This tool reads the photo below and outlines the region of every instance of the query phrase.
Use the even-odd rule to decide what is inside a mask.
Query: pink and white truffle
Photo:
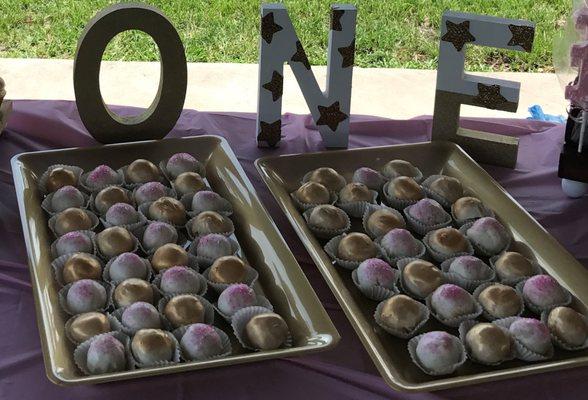
[[[442,371],[446,370],[452,366],[459,364],[463,357],[463,348],[458,339],[454,336],[442,331],[433,331],[423,334],[420,338],[416,347],[416,357],[423,367],[431,371]]]
[[[126,369],[127,359],[124,345],[115,337],[107,334],[95,338],[90,345],[86,357],[86,367],[91,374],[101,374],[122,371]]]
[[[144,302],[135,302],[126,308],[122,314],[121,321],[124,326],[135,331],[137,330],[150,328],[157,329],[161,328],[161,318],[156,308],[151,304]]]
[[[563,288],[553,277],[544,274],[531,277],[525,281],[522,289],[524,297],[528,303],[535,307],[543,309],[558,305],[564,304],[568,298],[567,292]]]
[[[57,190],[53,195],[51,199],[51,207],[54,212],[59,212],[63,211],[68,208],[81,208],[85,203],[85,198],[83,194],[76,187],[68,185],[69,186],[64,186]]]
[[[115,170],[110,167],[106,165],[100,165],[89,172],[86,178],[86,182],[89,187],[94,188],[103,187],[108,185],[112,185],[120,183],[120,178],[118,174]]]
[[[115,282],[120,282],[130,278],[147,279],[148,275],[148,267],[145,260],[136,254],[128,252],[126,253],[122,253],[113,260],[109,267],[109,275],[111,280]]]
[[[257,297],[253,289],[245,284],[234,284],[227,287],[220,295],[218,299],[218,307],[220,311],[226,315],[231,316],[241,309],[246,307],[255,306],[257,303]]]
[[[361,167],[355,171],[352,178],[352,182],[361,183],[368,187],[369,189],[379,191],[382,187],[385,182],[385,178],[377,171],[373,169],[366,167]]]
[[[189,325],[181,339],[180,344],[184,357],[190,360],[204,360],[222,354],[223,351],[222,340],[219,334],[212,326],[200,323]]]
[[[432,294],[431,299],[431,306],[438,316],[446,320],[455,318],[473,313],[476,309],[474,300],[471,294],[459,286],[451,284],[443,284],[436,289]]]
[[[67,232],[56,241],[55,248],[58,257],[67,254],[79,252],[84,253],[92,253],[94,249],[93,243],[90,236],[80,231]]]
[[[453,273],[462,278],[468,280],[474,280],[479,281],[489,279],[492,275],[492,271],[490,267],[477,257],[471,256],[461,256],[454,259],[449,266],[448,272]]]
[[[418,242],[407,229],[393,229],[383,236],[380,243],[389,256],[394,257],[413,257],[418,256],[422,249]]]
[[[553,347],[551,340],[550,331],[544,323],[534,318],[519,318],[511,324],[509,328],[510,333],[528,349],[536,353],[544,355],[549,353]]]
[[[159,182],[154,181],[143,184],[136,189],[134,193],[134,197],[137,204],[141,204],[145,203],[152,202],[162,197],[168,196],[168,192],[169,188]]]
[[[372,258],[362,262],[357,269],[357,278],[360,285],[369,287],[376,286],[380,286],[389,289],[394,289],[396,274],[394,269],[386,262],[380,259]]]
[[[108,209],[105,216],[105,220],[110,224],[117,226],[133,224],[139,222],[139,214],[132,205],[125,203],[116,203]]]
[[[193,270],[184,266],[174,266],[163,271],[162,273],[160,285],[161,290],[166,294],[191,293],[198,293],[201,289],[201,282],[198,278],[198,274]]]
[[[426,198],[420,200],[416,203],[408,208],[408,214],[416,220],[426,226],[432,226],[444,223],[449,221],[450,217],[440,204],[432,199]]]
[[[485,217],[475,221],[472,226],[467,229],[466,234],[470,240],[484,251],[493,255],[498,254],[506,249],[510,241],[510,236],[505,227],[495,219],[491,217]]]
[[[199,164],[198,160],[191,155],[187,153],[176,153],[169,158],[166,165],[167,172],[171,175],[172,178],[175,178],[182,173],[187,172],[195,172],[199,173]]]
[[[206,211],[214,211],[218,212],[227,211],[230,209],[230,203],[219,195],[218,193],[208,190],[203,190],[195,193],[192,199],[192,211],[197,214]]]
[[[170,224],[163,222],[155,221],[148,224],[143,234],[143,239],[142,244],[147,251],[154,250],[168,243],[176,243],[178,239],[178,234],[176,228]]]
[[[196,248],[196,255],[211,259],[216,259],[221,257],[233,255],[234,249],[230,239],[223,235],[219,234],[207,234],[199,239]]]
[[[67,305],[70,311],[74,314],[79,314],[103,309],[106,306],[107,298],[106,290],[101,284],[94,280],[88,279],[84,279],[74,282],[67,292],[66,299]]]

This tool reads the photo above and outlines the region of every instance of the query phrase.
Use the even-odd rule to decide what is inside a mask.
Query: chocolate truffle
[[[182,203],[175,198],[165,196],[151,203],[148,210],[150,219],[158,221],[167,222],[177,225],[183,225],[186,221],[186,210]]]
[[[488,286],[481,291],[478,296],[478,300],[484,310],[494,318],[504,318],[517,315],[521,312],[522,304],[520,297],[514,288],[499,283],[495,283]]]
[[[92,240],[90,236],[80,231],[72,231],[74,232],[69,232],[60,237],[55,243],[55,249],[57,256],[61,256],[67,254],[79,252],[84,253],[92,253],[94,249]]]
[[[312,209],[308,218],[308,223],[313,226],[331,230],[339,230],[344,229],[348,226],[349,220],[344,211],[332,205],[319,205]]]
[[[85,204],[85,198],[83,194],[74,186],[68,185],[60,188],[54,193],[51,199],[51,208],[53,212],[59,212],[63,211],[68,208],[82,208]]]
[[[473,197],[461,197],[453,203],[451,209],[454,216],[457,220],[465,221],[464,220],[481,218],[487,215],[487,211],[485,207],[482,202],[478,199]]]
[[[420,185],[410,177],[401,176],[391,180],[388,184],[386,188],[387,195],[392,198],[411,201],[416,201],[424,198],[424,193]]]
[[[230,203],[219,195],[218,193],[208,190],[202,190],[194,194],[191,204],[193,212],[197,214],[207,211],[213,211],[218,212],[229,211],[231,208]]]
[[[396,278],[395,270],[387,263],[381,259],[371,258],[362,262],[357,269],[357,278],[360,285],[369,287],[376,286],[380,286],[389,289],[393,289],[395,285],[395,276]]]
[[[117,307],[126,307],[136,302],[141,302],[154,303],[154,292],[152,286],[147,281],[135,278],[129,278],[119,283],[114,290],[113,298]]]
[[[214,211],[206,211],[199,214],[191,220],[190,228],[193,236],[203,235],[211,233],[225,234],[233,231],[233,226],[230,219]]]
[[[359,202],[363,201],[368,202],[372,201],[374,195],[370,191],[367,186],[361,183],[349,183],[342,188],[339,193],[339,202],[343,203],[354,202]]]
[[[225,256],[233,255],[235,249],[234,249],[230,239],[223,235],[219,234],[208,234],[199,238],[196,247],[196,255],[210,259],[216,259]]]
[[[450,220],[450,216],[446,213],[441,205],[437,201],[428,198],[424,198],[408,208],[408,214],[417,221],[426,226],[433,226],[447,222]]]
[[[234,284],[227,287],[220,295],[218,299],[218,309],[226,315],[231,316],[241,309],[246,307],[255,306],[257,303],[257,297],[253,289],[244,284]]]
[[[529,318],[519,318],[512,323],[509,328],[509,332],[521,343],[528,349],[536,353],[544,355],[548,354],[552,348],[551,338],[549,330],[546,325],[537,319]]]
[[[159,170],[156,165],[149,161],[144,159],[137,159],[128,166],[126,170],[126,179],[128,183],[145,183],[153,181],[158,181],[161,177]]]
[[[338,192],[345,186],[346,182],[345,178],[334,169],[327,167],[322,167],[314,170],[309,173],[307,181],[319,183],[323,185],[329,190],[334,192]]]
[[[319,183],[313,182],[306,182],[299,187],[296,191],[294,195],[301,203],[310,204],[325,204],[330,202],[331,196],[328,189],[323,185]]]
[[[377,248],[373,241],[366,234],[355,232],[344,236],[339,243],[337,249],[337,254],[340,259],[351,261],[358,261],[360,262],[370,258],[375,258],[378,254]]]
[[[158,248],[168,243],[176,243],[178,240],[178,234],[175,227],[165,222],[154,221],[147,225],[143,234],[143,238],[142,243],[145,250],[150,251]]]
[[[269,312],[256,315],[249,320],[245,326],[244,333],[245,340],[254,348],[262,350],[270,350],[277,349],[285,343],[289,334],[288,326],[281,316],[273,312]]]
[[[131,349],[134,357],[138,363],[146,365],[152,365],[161,362],[169,362],[173,361],[175,348],[175,344],[170,333],[159,329],[140,329],[134,336],[131,342]]]
[[[210,281],[218,283],[230,284],[235,283],[244,283],[247,276],[247,266],[243,260],[236,256],[225,256],[216,259],[212,265],[208,274],[208,277]]]
[[[67,284],[84,279],[89,279],[100,280],[102,273],[102,264],[97,258],[90,254],[84,253],[76,253],[71,255],[64,264],[62,270],[62,275],[63,281]]]
[[[431,306],[438,316],[447,320],[459,317],[473,313],[476,311],[475,303],[473,297],[464,289],[456,285],[450,284],[443,284],[434,291],[431,298]]]
[[[218,332],[213,328],[215,327],[205,324],[197,323],[189,326],[182,337],[180,343],[184,357],[190,360],[205,360],[223,353],[222,339]]]
[[[387,328],[401,333],[407,335],[414,331],[418,325],[422,322],[425,317],[424,309],[420,303],[405,295],[399,294],[384,301],[383,305],[380,308],[379,322]]]
[[[373,169],[366,167],[361,167],[355,171],[352,178],[352,182],[357,182],[363,184],[372,190],[379,191],[382,187],[385,182],[385,178],[377,171]]]
[[[438,195],[449,202],[449,203],[453,203],[463,196],[463,189],[461,184],[459,180],[455,178],[447,176],[441,175],[433,179],[429,182],[427,182],[429,190]]]
[[[172,325],[176,328],[181,326],[204,322],[205,316],[205,308],[202,302],[197,297],[187,294],[184,294],[175,296],[170,299],[165,306],[163,313]]]
[[[115,282],[119,282],[130,278],[147,279],[149,274],[148,267],[145,260],[134,253],[127,252],[119,255],[115,258],[113,260],[109,267],[109,275],[111,280]]]
[[[182,173],[187,172],[198,172],[200,164],[193,156],[187,153],[176,153],[169,158],[166,164],[166,169],[172,178],[176,177]]]
[[[497,325],[490,323],[479,323],[472,327],[467,333],[465,339],[466,346],[469,350],[471,357],[475,360],[487,364],[496,364],[507,360],[512,357],[512,343],[509,334]]]
[[[468,238],[480,247],[485,252],[491,254],[497,254],[504,250],[508,245],[510,241],[509,233],[503,225],[495,219],[491,217],[485,217],[475,221],[467,230],[466,234]]]
[[[124,203],[131,204],[131,200],[126,190],[118,186],[110,186],[103,189],[95,196],[94,203],[96,210],[101,214],[105,214],[112,205],[119,203]]]
[[[160,198],[168,195],[168,188],[160,182],[153,181],[155,182],[149,182],[142,185],[137,188],[134,193],[134,197],[137,204],[141,204],[154,201]]]
[[[402,277],[405,289],[419,297],[423,298],[427,296],[440,286],[443,282],[443,276],[442,271],[429,262],[424,260],[413,260],[404,267],[402,271]]]
[[[93,222],[88,213],[81,209],[77,208],[68,208],[55,216],[54,225],[54,229],[58,236],[61,236],[69,232],[83,230],[88,230],[92,229]]]
[[[492,275],[492,269],[481,260],[473,256],[461,256],[452,260],[448,268],[448,272],[453,273],[463,279],[474,281],[479,281],[489,279]]]
[[[88,174],[86,178],[86,183],[89,187],[94,188],[105,187],[103,186],[119,184],[119,176],[115,170],[106,165],[99,165],[90,172]]]
[[[118,226],[123,225],[128,225],[133,224],[139,222],[139,214],[132,205],[125,203],[117,203],[110,207],[106,213],[105,218],[106,222],[110,224]]]
[[[542,309],[558,305],[563,305],[568,298],[566,291],[561,286],[553,277],[544,274],[531,277],[525,281],[522,291],[525,299],[532,305],[538,308]]]
[[[125,348],[123,344],[116,338],[112,335],[104,335],[94,339],[90,344],[86,357],[86,367],[91,374],[99,374],[116,372],[125,370],[127,362]]]
[[[59,189],[66,186],[76,186],[78,182],[78,178],[75,172],[68,168],[64,167],[55,167],[50,170],[47,176],[45,187],[48,192],[54,192]]]
[[[83,279],[74,282],[67,292],[66,299],[67,306],[72,314],[79,314],[99,310],[105,307],[107,302],[107,296],[106,289],[99,282],[88,279]]]
[[[388,178],[391,179],[402,176],[408,177],[415,178],[419,176],[419,170],[409,162],[404,160],[391,160],[385,164],[382,170],[382,174]]]
[[[189,265],[189,260],[188,253],[181,247],[175,244],[168,243],[162,246],[155,251],[151,260],[151,264],[155,271],[160,272],[165,269],[178,265]]]
[[[462,360],[463,350],[457,338],[443,331],[432,331],[424,334],[420,337],[416,349],[416,357],[421,365],[426,369],[432,371],[443,371],[454,365],[458,364]]]
[[[201,282],[198,278],[197,272],[184,266],[174,266],[163,271],[161,277],[160,288],[165,294],[182,293],[198,293],[201,289]]]
[[[418,256],[422,249],[418,242],[407,229],[392,229],[381,239],[380,243],[389,256],[394,258],[413,257]]]
[[[588,338],[588,325],[584,317],[579,313],[568,307],[563,307],[559,306],[551,310],[548,316],[547,321],[548,326],[552,334],[558,339],[566,345],[570,347],[576,347],[583,346]]]
[[[146,302],[138,301],[128,306],[123,312],[121,317],[121,321],[124,326],[134,331],[151,328],[153,329],[157,329],[161,328],[161,318],[156,308],[151,304]]]
[[[376,237],[380,237],[394,229],[401,228],[405,228],[406,226],[405,222],[401,215],[387,208],[379,208],[369,215],[365,225],[369,231]]]
[[[195,193],[199,191],[207,189],[206,184],[203,179],[198,173],[192,172],[184,172],[175,178],[174,183],[174,188],[178,194],[183,195]]]
[[[431,232],[428,237],[428,244],[431,249],[445,256],[447,256],[458,253],[466,253],[470,248],[467,240],[461,232],[454,228],[446,227]]]
[[[514,280],[521,279],[525,277],[533,275],[535,271],[532,262],[518,252],[503,252],[494,262],[494,266],[497,273],[501,280]]]
[[[68,336],[76,342],[81,343],[97,335],[109,332],[112,330],[109,319],[105,314],[98,312],[90,312],[73,316],[66,326]]]
[[[125,252],[132,252],[135,248],[135,240],[131,233],[127,229],[120,227],[110,227],[97,234],[96,239],[97,246],[102,254],[103,255],[108,258],[112,258]]]

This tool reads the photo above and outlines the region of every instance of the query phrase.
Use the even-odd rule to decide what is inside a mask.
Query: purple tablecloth
[[[334,350],[304,357],[277,360],[94,386],[63,388],[50,383],[45,376],[24,245],[9,162],[12,156],[21,152],[98,144],[87,134],[80,121],[74,103],[62,101],[17,101],[8,128],[0,138],[0,348],[0,399],[91,399],[108,400],[138,398],[143,399],[185,399],[224,398],[260,399],[265,398],[320,399],[375,399],[392,398],[427,399],[554,398],[588,398],[588,368],[580,368],[432,393],[410,394],[395,392],[385,384],[297,236],[262,182],[253,165],[254,160],[261,156],[322,150],[320,137],[309,116],[287,115],[283,118],[284,139],[278,150],[257,149],[254,138],[255,116],[250,114],[205,113],[185,111],[170,137],[215,134],[227,138],[342,336],[340,344]],[[558,156],[563,133],[562,126],[523,120],[502,120],[486,121],[464,120],[464,127],[521,137],[519,160],[516,170],[493,167],[486,168],[519,202],[573,254],[588,267],[588,199],[570,200],[563,195],[556,173]],[[427,117],[406,121],[397,121],[371,117],[353,116],[351,122],[350,148],[424,141],[430,138],[431,119]],[[115,108],[118,112],[125,113],[130,109]]]

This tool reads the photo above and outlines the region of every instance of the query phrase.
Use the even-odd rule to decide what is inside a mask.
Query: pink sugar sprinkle
[[[217,234],[209,234],[204,236],[199,240],[198,245],[207,245],[212,246],[217,245],[227,240],[223,235]]]
[[[169,279],[174,279],[179,280],[186,279],[189,275],[190,277],[191,273],[189,269],[185,266],[174,266],[164,271],[162,278]]]
[[[62,194],[68,195],[69,196],[73,196],[79,193],[79,190],[73,186],[69,185],[68,186],[60,187],[62,188],[58,189],[57,193]]]
[[[425,348],[429,351],[434,354],[444,353],[451,350],[454,345],[452,337],[448,334],[444,332],[437,331],[433,331],[425,334],[425,336],[420,340],[426,340],[425,344]]]
[[[125,263],[132,263],[138,261],[140,261],[140,257],[136,254],[134,253],[130,253],[126,252],[128,253],[123,253],[117,257],[117,261]]]
[[[440,289],[440,295],[443,297],[454,300],[459,300],[463,299],[467,297],[467,292],[459,286],[451,284],[443,284]]]
[[[529,285],[529,287],[533,289],[541,292],[548,293],[552,292],[555,290],[559,289],[559,284],[555,279],[548,275],[538,275],[530,278],[525,284],[525,286]]]
[[[175,162],[186,161],[190,161],[192,162],[197,160],[194,157],[188,153],[177,153],[173,155],[172,155],[169,160],[168,162],[174,163]]]
[[[116,173],[113,169],[108,166],[103,164],[97,167],[89,174],[89,178],[98,180],[101,179],[110,177],[114,174],[116,174]]]
[[[92,342],[92,347],[96,350],[102,353],[107,353],[118,351],[124,351],[123,345],[115,338],[111,335],[108,335],[100,337]]]
[[[220,346],[221,342],[220,337],[212,326],[200,323],[197,323],[190,326],[185,334],[189,334],[189,338],[192,345],[196,347],[200,347],[205,339],[212,340],[214,341],[216,345]]]
[[[75,282],[74,285],[69,289],[72,290],[80,297],[88,298],[92,297],[97,294],[97,290],[99,290],[97,287],[98,284],[94,281],[89,279],[85,279]]]
[[[135,210],[133,206],[129,204],[125,203],[117,203],[115,204],[109,208],[108,213],[115,213],[119,215],[125,215],[134,214]]]
[[[166,187],[162,184],[159,182],[148,182],[141,186],[138,190],[139,191],[143,193],[146,192],[151,194],[165,192]]]

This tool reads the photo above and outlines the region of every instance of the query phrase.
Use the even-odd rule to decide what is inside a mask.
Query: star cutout
[[[469,32],[470,21],[464,21],[457,24],[447,20],[446,23],[447,32],[442,36],[441,41],[451,42],[453,44],[457,51],[461,51],[466,43],[476,41],[475,37]]]
[[[268,123],[260,120],[260,131],[257,138],[258,141],[265,141],[271,147],[275,147],[281,139],[281,120],[279,119],[272,123]]]
[[[530,52],[532,49],[534,37],[534,27],[530,26],[519,26],[510,24],[508,27],[512,34],[512,37],[508,43],[508,46],[521,46],[526,52]]]
[[[349,117],[346,114],[340,111],[340,105],[338,101],[327,107],[319,105],[318,109],[320,116],[318,120],[316,121],[316,125],[327,125],[333,132],[337,130],[338,125],[343,121]]]
[[[485,85],[481,83],[478,83],[478,94],[473,100],[474,103],[490,109],[497,109],[497,107],[503,104],[509,102],[505,97],[501,95],[500,90],[501,89],[500,85]]]
[[[271,81],[267,82],[261,86],[272,93],[272,98],[274,102],[278,100],[282,95],[283,91],[283,76],[279,73],[277,71],[273,71],[272,77]]]
[[[340,53],[343,58],[342,64],[342,68],[346,68],[352,66],[353,66],[354,62],[355,42],[355,38],[348,47],[342,47],[338,48],[338,52]]]
[[[296,62],[300,62],[304,65],[307,70],[310,70],[311,68],[309,61],[300,41],[296,41],[296,50],[295,54],[291,57],[291,61]]]
[[[262,17],[261,28],[261,34],[262,38],[267,42],[265,43],[271,44],[274,34],[282,30],[284,28],[274,22],[274,16],[273,12],[269,12],[269,13]]]
[[[341,18],[345,12],[344,10],[333,9],[331,15],[331,30],[336,31],[342,31]]]

